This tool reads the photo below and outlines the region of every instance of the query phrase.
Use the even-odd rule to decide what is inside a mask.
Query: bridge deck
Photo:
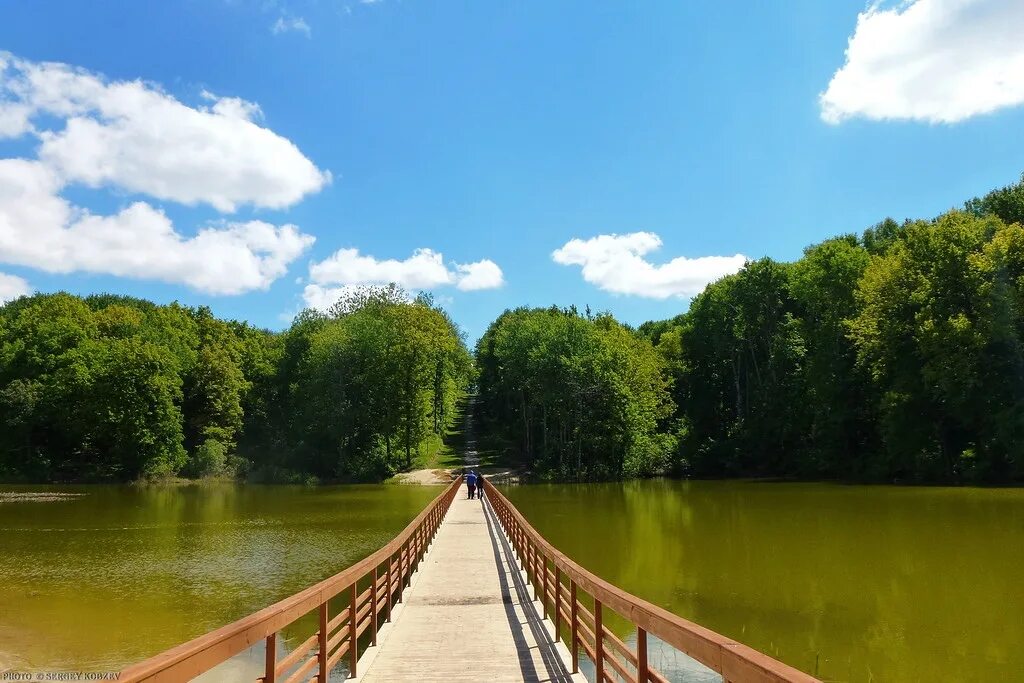
[[[514,554],[491,511],[479,501],[466,499],[464,489],[454,501],[400,608],[395,610],[394,622],[380,630],[378,647],[368,649],[359,662],[359,680],[368,683],[408,680],[431,681],[468,681],[494,683],[505,681],[584,681],[580,675],[572,675],[568,649],[554,641],[551,623],[540,619],[539,604],[532,601],[532,593],[516,563]]]

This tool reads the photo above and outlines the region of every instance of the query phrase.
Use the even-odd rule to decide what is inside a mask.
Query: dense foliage
[[[412,301],[400,290],[388,288],[356,291],[325,315],[309,311],[302,313],[287,332],[277,334],[215,319],[208,309],[155,305],[141,300],[104,295],[82,298],[62,293],[23,297],[0,308],[0,478],[34,480],[123,480],[180,474],[186,476],[245,473],[277,479],[310,475],[332,479],[378,479],[410,464],[414,453],[452,424],[454,404],[469,384],[472,362],[455,325],[425,297]]]
[[[662,360],[651,345],[606,315],[582,316],[574,310],[546,309],[519,309],[505,312],[490,326],[477,345],[479,414],[488,431],[516,444],[529,466],[536,471],[562,477],[605,478],[642,475],[662,471],[675,445],[671,436],[658,428],[671,410]]]
[[[210,311],[104,295],[82,298],[62,293],[23,297],[0,308],[0,478],[34,480],[128,480],[142,477],[242,473],[276,480],[306,477],[375,481],[408,466],[453,425],[456,403],[477,378],[479,429],[537,473],[554,478],[603,479],[670,473],[704,476],[770,476],[898,481],[1021,481],[1024,472],[1024,179],[932,220],[883,221],[858,236],[844,235],[811,247],[793,264],[763,258],[710,285],[678,317],[630,329],[608,316],[555,308],[506,310],[477,343],[475,367],[455,323],[424,294],[414,300],[395,286],[354,291],[326,314],[305,310],[283,334],[214,319]]]
[[[663,472],[701,476],[755,476],[910,481],[1010,481],[1024,477],[1024,181],[931,220],[897,222],[887,219],[858,236],[844,235],[808,248],[798,262],[782,263],[766,258],[747,263],[741,271],[711,284],[675,319],[642,324],[633,336],[607,315],[593,317],[559,309],[507,310],[487,331],[476,348],[482,425],[539,474],[567,478],[613,478]]]
[[[1006,481],[1024,478],[1024,272],[1024,182],[968,202],[964,211],[952,211],[932,221],[880,222],[861,237],[843,236],[806,249],[802,259],[789,264],[762,259],[713,284],[693,300],[688,312],[670,321],[644,324],[638,332],[655,343],[668,365],[680,424],[674,470],[706,476],[787,476],[909,481]]]

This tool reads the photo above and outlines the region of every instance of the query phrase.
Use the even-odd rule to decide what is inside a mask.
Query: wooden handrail
[[[484,479],[484,489],[486,498],[520,559],[540,598],[545,601],[544,613],[549,601],[559,603],[551,612],[555,617],[557,633],[563,633],[560,622],[567,616],[561,604],[564,595],[558,586],[549,591],[550,562],[559,584],[564,576],[569,582],[568,609],[570,641],[574,673],[578,673],[578,652],[581,647],[592,656],[600,683],[610,678],[605,662],[621,649],[603,647],[606,640],[619,646],[618,638],[611,640],[609,631],[602,623],[602,610],[612,610],[637,628],[638,651],[614,661],[613,668],[620,673],[628,665],[632,670],[630,680],[640,683],[665,680],[648,662],[648,636],[653,636],[720,674],[724,683],[820,683],[818,679],[738,642],[682,618],[610,584],[573,561],[546,540],[489,480]],[[597,628],[590,630],[580,618],[581,614],[592,615],[576,597],[580,591],[590,595],[596,605],[591,620]],[[591,643],[582,637],[585,631]]]
[[[286,669],[299,664],[299,671],[317,668],[317,680],[326,683],[331,669],[348,649],[350,675],[355,675],[358,647],[356,635],[360,617],[356,602],[358,597],[356,583],[368,579],[373,581],[382,565],[386,564],[387,588],[386,621],[390,621],[393,600],[400,601],[408,579],[425,552],[459,489],[462,479],[461,475],[437,497],[392,541],[368,557],[335,575],[257,612],[125,669],[118,676],[120,683],[176,681],[190,680],[263,640],[267,644],[266,673],[258,680],[269,683],[295,676],[295,672],[280,671],[276,656],[277,632],[314,610],[318,610],[320,627],[312,638],[317,645],[312,660],[302,652]],[[345,620],[329,620],[328,600],[348,590],[350,602]],[[330,632],[336,628],[347,630],[347,639],[339,629],[337,639],[332,641]],[[383,606],[374,599],[372,608],[379,611]],[[376,613],[370,623],[376,626],[378,621]],[[332,646],[341,646],[331,654]]]

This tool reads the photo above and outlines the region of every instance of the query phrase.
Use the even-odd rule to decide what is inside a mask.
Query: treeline
[[[168,476],[244,475],[276,481],[316,477],[333,480],[377,480],[411,464],[419,450],[433,447],[454,418],[454,408],[471,381],[471,359],[455,324],[425,296],[412,300],[397,287],[356,290],[325,314],[307,311],[299,315],[289,330],[277,334],[213,317],[208,309],[157,305],[137,299],[105,295],[82,298],[64,293],[25,296],[0,308],[0,477],[11,481],[119,481]]]
[[[532,469],[556,477],[600,479],[653,474],[664,469],[676,447],[674,435],[658,428],[673,412],[663,361],[652,345],[607,315],[583,316],[573,309],[520,309],[504,312],[481,337],[475,350],[478,370],[478,418],[485,432],[513,443]]]
[[[761,476],[891,481],[1006,482],[1024,479],[1024,212],[1024,180],[932,220],[884,221],[857,236],[847,234],[808,248],[798,262],[782,263],[766,258],[746,264],[740,272],[713,283],[676,319],[642,324],[632,341],[613,319],[555,310],[508,311],[491,326],[476,349],[480,368],[481,414],[492,433],[507,441],[535,470],[554,477],[609,478],[659,471],[696,476]]]

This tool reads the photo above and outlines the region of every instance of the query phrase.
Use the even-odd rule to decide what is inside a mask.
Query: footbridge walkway
[[[439,495],[401,534],[376,553],[339,574],[245,618],[123,670],[117,680],[128,683],[189,680],[218,681],[237,677],[239,670],[230,666],[238,657],[259,658],[259,672],[246,678],[264,683],[435,681],[579,681],[655,683],[672,680],[723,681],[729,683],[812,682],[816,679],[737,642],[681,618],[621,590],[585,570],[548,543],[489,481],[482,500],[468,500],[460,491],[460,478]],[[319,626],[307,639],[294,633],[313,613]]]

